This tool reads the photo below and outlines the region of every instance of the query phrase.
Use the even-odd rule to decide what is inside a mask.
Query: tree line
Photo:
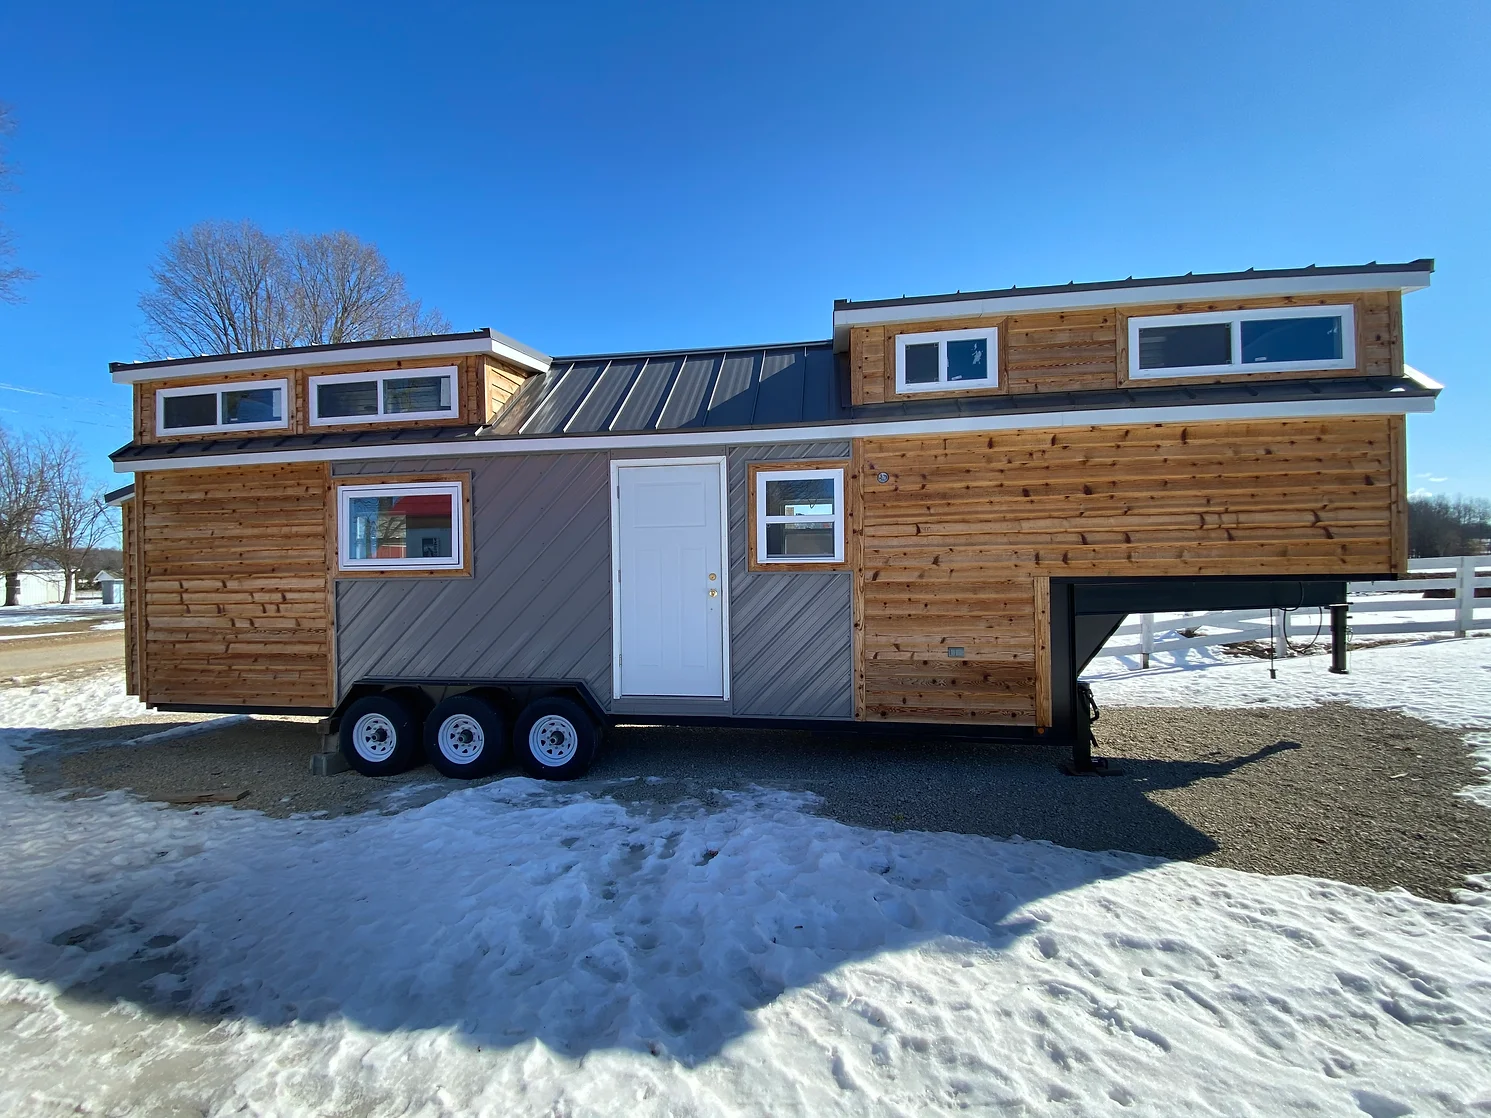
[[[1491,541],[1491,501],[1475,498],[1424,495],[1410,498],[1408,520],[1410,553],[1412,557],[1435,557],[1485,554]]]
[[[89,562],[114,533],[113,521],[102,487],[92,482],[84,466],[84,455],[70,434],[20,435],[0,427],[0,571],[4,576],[4,606],[18,604],[21,573],[42,559],[56,563],[64,579],[63,602],[71,602],[80,572],[94,573]]]

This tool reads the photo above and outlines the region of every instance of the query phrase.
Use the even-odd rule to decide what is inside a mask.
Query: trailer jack
[[[1093,752],[1097,742],[1091,726],[1100,719],[1101,713],[1088,683],[1077,681],[1078,696],[1076,725],[1074,729],[1072,760],[1058,766],[1065,775],[1110,776],[1124,775],[1124,770],[1104,758],[1093,757]]]

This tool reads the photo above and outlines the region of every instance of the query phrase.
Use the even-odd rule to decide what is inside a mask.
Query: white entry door
[[[723,462],[713,460],[701,463],[616,465],[613,518],[616,528],[615,577],[619,695],[725,697],[725,573],[722,534]]]

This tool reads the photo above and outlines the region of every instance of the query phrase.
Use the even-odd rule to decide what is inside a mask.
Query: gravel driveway
[[[847,823],[885,829],[945,830],[999,837],[1016,834],[1083,849],[1113,848],[1264,873],[1317,875],[1378,888],[1400,886],[1433,899],[1452,899],[1468,874],[1491,870],[1491,815],[1456,793],[1477,779],[1461,735],[1394,713],[1330,705],[1294,710],[1110,709],[1097,726],[1101,752],[1122,762],[1125,776],[1067,778],[1055,768],[1064,751],[1053,747],[1001,748],[950,739],[873,736],[846,733],[627,727],[611,733],[589,777],[573,786],[660,811],[693,799],[707,804],[717,791],[758,785],[810,790],[823,798],[822,812]],[[187,736],[134,744],[112,744],[163,728],[159,725],[40,733],[24,772],[42,790],[131,788],[148,799],[166,799],[199,792],[247,793],[236,805],[276,815],[401,810],[466,786],[425,769],[376,781],[349,772],[326,778],[308,775],[308,755],[319,746],[310,723],[263,717]]]

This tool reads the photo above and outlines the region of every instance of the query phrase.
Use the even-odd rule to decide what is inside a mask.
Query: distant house
[[[115,605],[122,604],[123,586],[124,581],[122,577],[106,570],[102,570],[96,575],[95,582],[101,591],[103,605]]]
[[[37,560],[18,574],[19,592],[16,604],[23,606],[43,605],[62,602],[67,576],[60,566],[49,560]]]

